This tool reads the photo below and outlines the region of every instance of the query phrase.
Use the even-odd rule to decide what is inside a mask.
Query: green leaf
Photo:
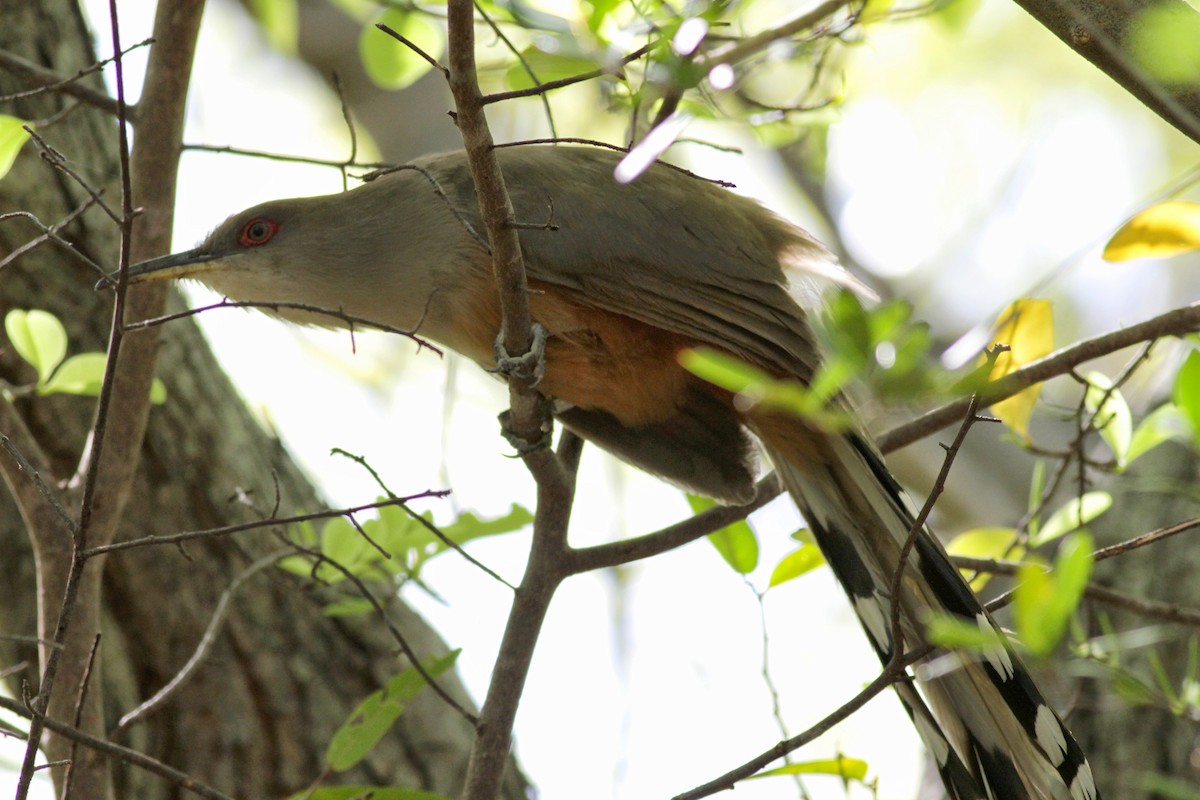
[[[165,384],[159,378],[154,378],[152,381],[150,395],[150,402],[155,405],[160,405],[165,404],[168,394]]]
[[[375,607],[370,601],[360,597],[348,597],[326,604],[322,610],[324,616],[332,618],[358,616],[373,612]]]
[[[783,557],[774,568],[770,577],[768,589],[798,577],[827,563],[825,559],[818,548],[812,545],[805,545]]]
[[[64,327],[57,317],[45,310],[33,309],[28,311],[18,310],[10,311],[5,318],[5,331],[13,347],[20,356],[34,367],[37,372],[39,384],[44,384],[65,356],[67,349],[67,335]]]
[[[1094,426],[1115,455],[1118,466],[1123,468],[1127,463],[1132,436],[1132,415],[1128,405],[1121,393],[1107,376],[1098,372],[1092,372],[1087,375],[1088,387],[1084,399],[1086,409],[1095,415]]]
[[[984,651],[1004,646],[1003,640],[998,632],[991,628],[984,629],[974,622],[968,621],[948,613],[935,613],[930,615],[926,622],[927,635],[932,644],[951,649],[963,649],[975,651]]]
[[[532,45],[523,50],[520,55],[524,63],[518,61],[509,68],[505,75],[506,82],[511,89],[516,90],[531,88],[536,85],[530,70],[540,84],[572,77],[600,69],[603,65],[597,60],[583,54],[560,51],[547,52],[540,47]],[[561,41],[561,37],[550,41],[557,43]]]
[[[1128,28],[1129,34],[1126,45],[1132,58],[1156,80],[1175,86],[1195,86],[1200,84],[1200,30],[1200,13],[1189,2],[1152,4],[1138,13]]]
[[[107,362],[106,356],[101,353],[84,353],[69,357],[39,389],[40,394],[62,393],[78,395],[94,396],[99,394],[102,385]]]
[[[250,0],[249,5],[251,11],[264,30],[269,43],[277,50],[285,54],[292,55],[296,54],[299,24],[299,16],[297,0]]]
[[[747,522],[741,520],[718,530],[706,537],[726,562],[739,574],[747,574],[757,567],[759,551],[756,535]],[[704,497],[688,494],[687,499],[694,513],[699,513],[716,505],[715,501]]]
[[[375,24],[368,24],[362,30],[359,40],[359,53],[365,69],[372,82],[384,89],[397,90],[409,86],[431,69],[431,65],[408,46],[375,27]],[[435,59],[440,59],[445,47],[445,33],[419,12],[389,7],[377,20],[404,37]]]
[[[1112,496],[1106,491],[1091,491],[1079,497],[1073,498],[1057,509],[1041,527],[1036,535],[1030,535],[1029,547],[1038,547],[1086,525],[1109,509],[1112,504]]]
[[[353,574],[358,575],[373,562],[383,557],[345,517],[336,517],[328,521],[324,526],[321,533],[321,552],[327,558],[343,567]],[[318,577],[331,583],[335,583],[345,578],[342,572],[323,563],[318,569]]]
[[[1137,788],[1151,796],[1164,800],[1200,800],[1200,785],[1193,781],[1162,774],[1149,772],[1142,775]]]
[[[1180,369],[1176,377],[1172,395],[1174,402],[1191,423],[1194,441],[1200,446],[1200,351],[1193,350],[1189,354]]]
[[[29,138],[29,133],[23,128],[30,123],[16,117],[0,114],[0,178],[4,177],[10,170],[21,148]]]
[[[1029,563],[1019,571],[1014,600],[1014,618],[1018,635],[1026,647],[1036,655],[1045,656],[1052,652],[1064,634],[1086,587],[1093,563],[1092,549],[1093,541],[1089,534],[1080,531],[1067,538],[1062,544],[1053,570],[1049,571],[1041,564]]]
[[[1134,430],[1127,454],[1127,464],[1171,438],[1189,438],[1189,424],[1186,417],[1180,408],[1172,403],[1165,403],[1146,416]]]
[[[953,538],[946,546],[948,552],[955,555],[996,560],[1006,559],[1019,560],[1025,555],[1025,548],[1019,544],[1016,529],[1003,527],[981,527],[966,531]],[[985,586],[991,576],[985,572],[976,574],[974,570],[962,569],[963,576],[970,578],[970,587],[977,592]]]
[[[360,785],[356,786],[322,787],[311,791],[307,790],[292,795],[288,800],[448,800],[442,795],[422,790]]]
[[[776,768],[757,773],[752,778],[761,778],[770,776],[808,774],[823,774],[839,776],[849,780],[863,781],[868,771],[868,763],[862,760],[843,756],[838,758],[817,760],[789,764]]]
[[[426,686],[425,678],[413,667],[393,675],[386,687],[370,694],[355,708],[334,734],[327,748],[326,759],[329,768],[337,772],[343,772],[355,766],[365,758],[403,712],[408,702]],[[456,650],[444,656],[426,661],[423,666],[430,676],[435,677],[452,667],[461,651]]]
[[[452,523],[441,528],[443,533],[460,545],[473,539],[515,532],[533,523],[533,514],[526,508],[514,502],[505,516],[483,519],[469,512],[464,512]],[[445,546],[439,541],[439,545]]]
[[[313,571],[314,559],[305,555],[292,555],[280,559],[276,566],[286,571],[304,577],[310,577]]]
[[[733,356],[708,348],[694,348],[681,351],[678,362],[686,369],[702,379],[735,394],[739,407],[747,409],[757,405],[789,412],[814,422],[828,430],[842,429],[847,422],[844,414],[837,410],[829,410],[824,406],[829,397],[816,386],[820,376],[811,390],[796,380],[776,380],[764,371]]]

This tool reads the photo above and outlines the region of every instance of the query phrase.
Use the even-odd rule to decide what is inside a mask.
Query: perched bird
[[[743,405],[680,367],[679,352],[697,346],[716,348],[786,381],[811,382],[821,357],[805,312],[788,289],[791,275],[829,272],[830,256],[812,237],[752,201],[664,165],[655,165],[629,186],[611,177],[620,154],[589,148],[530,146],[497,150],[518,220],[527,224],[552,219],[553,226],[524,225],[520,232],[534,320],[547,332],[539,391],[552,400],[560,423],[633,465],[696,492],[733,504],[753,498],[757,438],[807,522],[882,660],[892,655],[891,607],[898,602],[904,647],[912,650],[929,644],[923,622],[930,612],[950,613],[1004,638],[930,533],[919,534],[894,598],[890,594],[901,551],[915,518],[866,433],[854,427],[830,430],[786,411]],[[269,312],[301,324],[344,325],[344,318],[311,310],[321,308],[419,334],[492,368],[500,308],[469,165],[463,152],[428,157],[345,193],[268,202],[231,216],[195,249],[135,265],[132,281],[193,277],[233,300],[284,304]],[[955,668],[895,688],[934,759],[952,798],[1096,800],[1099,796],[1086,758],[1010,647],[1003,643],[983,653],[962,653]]]

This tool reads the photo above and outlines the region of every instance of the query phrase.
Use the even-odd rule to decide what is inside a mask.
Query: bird
[[[703,346],[737,358],[780,380],[809,384],[822,360],[800,287],[812,277],[836,273],[829,251],[805,231],[751,199],[660,162],[629,184],[612,178],[621,154],[599,148],[534,145],[495,149],[519,225],[532,318],[545,334],[537,389],[550,401],[560,424],[634,466],[690,491],[733,505],[753,499],[760,446],[808,525],[880,659],[893,656],[892,603],[898,603],[903,646],[915,649],[931,646],[923,621],[932,613],[949,614],[996,635],[997,645],[980,653],[958,653],[956,664],[894,685],[953,800],[1100,800],[1093,773],[1077,742],[1045,699],[1009,642],[927,529],[919,530],[895,598],[890,595],[902,548],[916,522],[907,500],[870,438],[842,399],[849,424],[827,427],[778,408],[748,404],[681,367],[680,353]],[[266,312],[295,323],[345,328],[353,319],[413,333],[495,370],[501,309],[468,156],[459,151],[428,156],[337,194],[269,201],[232,215],[195,248],[136,264],[129,269],[130,283],[194,278],[233,301],[260,304]]]

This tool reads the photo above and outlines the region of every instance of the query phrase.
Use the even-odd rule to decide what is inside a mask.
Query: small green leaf
[[[806,774],[824,774],[837,776],[850,780],[863,781],[868,771],[868,763],[862,760],[843,756],[833,759],[825,759],[789,764],[776,768],[757,773],[751,777],[758,778],[772,776]]]
[[[599,62],[582,54],[560,51],[547,52],[540,47],[531,45],[521,52],[522,59],[513,64],[506,72],[505,79],[509,87],[514,90],[528,89],[536,85],[530,71],[540,84],[572,77],[597,70],[603,65]],[[561,42],[561,37],[550,41],[557,43]]]
[[[1132,437],[1132,415],[1128,405],[1121,393],[1107,376],[1098,372],[1092,372],[1087,375],[1088,388],[1084,396],[1085,408],[1094,415],[1094,426],[1114,453],[1119,468],[1126,465]]]
[[[315,561],[311,557],[304,555],[294,555],[282,558],[278,563],[278,567],[288,572],[304,577],[311,577]]]
[[[1127,464],[1166,441],[1173,438],[1189,439],[1189,424],[1186,417],[1179,407],[1172,403],[1165,403],[1146,416],[1135,429],[1127,453]]]
[[[1126,45],[1135,62],[1149,73],[1151,77],[1169,85],[1194,87],[1200,83],[1200,28],[1200,12],[1188,2],[1152,4],[1137,13],[1128,29],[1129,35]]]
[[[408,46],[376,28],[375,24],[368,24],[362,30],[359,40],[360,56],[369,78],[382,89],[395,90],[402,89],[413,83],[431,69],[431,65]],[[435,59],[440,59],[445,47],[445,33],[423,15],[415,11],[393,7],[384,11],[377,21],[401,35]]]
[[[1195,781],[1152,772],[1144,772],[1141,777],[1137,787],[1143,792],[1160,800],[1200,800],[1200,786]]]
[[[45,310],[33,309],[28,311],[18,310],[10,311],[5,318],[5,331],[13,347],[20,356],[37,370],[39,384],[44,384],[65,356],[67,349],[67,335],[64,327],[57,317]]]
[[[1055,511],[1035,535],[1030,536],[1029,547],[1038,547],[1086,525],[1110,508],[1113,502],[1111,494],[1104,491],[1091,491],[1079,497],[1073,498]]]
[[[1014,600],[1014,618],[1019,637],[1026,647],[1036,655],[1045,656],[1052,652],[1064,634],[1086,587],[1093,563],[1091,536],[1081,531],[1069,537],[1062,544],[1053,570],[1047,570],[1042,564],[1030,563],[1020,569]]]
[[[1173,389],[1173,400],[1191,424],[1195,442],[1200,446],[1200,351],[1192,350],[1178,372]]]
[[[464,512],[452,523],[441,528],[442,532],[459,545],[474,539],[508,533],[522,529],[533,522],[533,514],[523,506],[514,503],[505,515],[488,519],[481,518],[469,512]]]
[[[927,634],[931,643],[949,649],[963,649],[975,651],[984,651],[1004,646],[1004,642],[999,633],[990,627],[984,629],[975,623],[947,613],[936,613],[930,615],[926,622]]]
[[[818,548],[812,545],[805,545],[783,557],[774,568],[770,577],[768,589],[798,577],[810,571],[826,564],[825,559]]]
[[[41,394],[62,393],[90,396],[98,395],[102,385],[107,362],[106,356],[101,353],[84,353],[69,357],[39,389]]]
[[[739,574],[748,574],[754,570],[758,561],[759,549],[756,536],[750,525],[743,520],[731,524],[711,534],[707,538],[726,562]],[[704,497],[688,494],[687,499],[693,511],[699,513],[716,505],[715,501]]]
[[[150,395],[150,402],[155,405],[160,405],[165,404],[168,396],[167,390],[165,384],[161,379],[155,378],[152,381]]]
[[[375,607],[370,601],[360,597],[348,597],[326,604],[322,610],[324,616],[332,618],[355,616],[359,616],[373,612]]]
[[[338,564],[353,574],[358,575],[373,561],[383,557],[352,524],[342,516],[328,520],[321,531],[321,552],[329,560]],[[318,569],[318,577],[331,583],[342,580],[344,576],[341,571],[323,564]]]
[[[391,678],[386,687],[370,694],[349,714],[346,720],[333,735],[327,748],[326,759],[329,768],[337,772],[343,772],[355,766],[365,758],[403,712],[409,701],[425,687],[427,681],[414,667],[398,673]],[[425,671],[432,677],[440,675],[453,665],[461,651],[455,650],[445,656],[424,662]]]
[[[299,24],[299,16],[297,0],[250,0],[249,5],[252,13],[265,31],[269,43],[276,49],[285,54],[292,55],[296,54]]]
[[[16,117],[0,114],[0,178],[4,177],[10,170],[21,148],[29,138],[29,133],[23,128],[30,123]]]

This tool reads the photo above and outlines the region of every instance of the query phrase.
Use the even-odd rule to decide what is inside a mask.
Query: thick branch
[[[1194,141],[1200,144],[1200,93],[1195,82],[1170,88],[1152,78],[1126,53],[1126,44],[1130,34],[1140,22],[1139,15],[1148,8],[1173,7],[1181,15],[1198,13],[1183,0],[1129,0],[1016,0],[1018,4],[1066,45],[1106,74],[1160,117]]]

